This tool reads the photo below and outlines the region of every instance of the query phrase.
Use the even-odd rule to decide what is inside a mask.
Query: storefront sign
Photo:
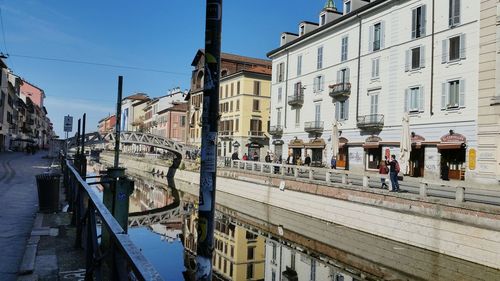
[[[466,141],[466,137],[460,134],[454,133],[452,134],[448,134],[441,137],[441,142],[452,143],[465,143]]]
[[[471,170],[475,170],[476,166],[476,150],[474,149],[470,149],[469,152],[469,169]]]
[[[367,143],[373,143],[380,142],[383,140],[380,137],[376,136],[372,136],[368,137],[365,141]]]

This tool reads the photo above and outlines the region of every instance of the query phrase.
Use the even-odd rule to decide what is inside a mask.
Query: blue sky
[[[179,86],[183,89],[189,89],[191,68],[190,64],[198,48],[204,48],[205,0],[148,0],[144,1],[118,0],[103,1],[99,0],[74,1],[60,0],[0,0],[5,39],[0,35],[0,51],[10,54],[6,62],[13,71],[30,82],[44,89],[47,97],[45,103],[56,132],[62,137],[63,116],[69,114],[74,116],[75,122],[86,111],[88,118],[86,131],[95,131],[98,120],[116,111],[117,75],[124,75],[124,96],[143,91],[153,97],[165,94],[169,89]],[[282,31],[297,32],[299,22],[305,20],[317,22],[318,15],[326,0],[224,0],[223,9],[222,51],[264,59],[267,52],[279,46],[279,37]],[[51,59],[91,62],[102,64],[128,66],[160,71],[150,71],[82,64],[66,63]],[[339,8],[341,0],[335,0]]]

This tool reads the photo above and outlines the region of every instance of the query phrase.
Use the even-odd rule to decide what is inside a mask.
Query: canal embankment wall
[[[330,185],[323,185],[278,175],[274,176],[220,169],[218,172],[217,187],[220,191],[264,203],[315,218],[404,243],[495,268],[500,270],[500,207],[470,203],[461,203],[453,200],[424,198],[409,194],[395,194],[380,190],[367,190],[361,187],[349,187]],[[133,170],[145,172],[155,171],[167,175],[168,167],[146,160],[121,155],[121,162],[124,167]],[[175,178],[195,184],[199,184],[199,173],[185,170],[177,170]],[[102,161],[112,164],[112,155],[102,154]]]

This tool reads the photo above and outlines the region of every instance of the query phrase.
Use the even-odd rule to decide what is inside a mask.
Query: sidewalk
[[[44,150],[34,155],[16,152],[6,153],[0,153],[0,248],[2,252],[0,256],[0,280],[4,281],[19,280],[80,280],[85,261],[83,251],[74,249],[74,228],[70,227],[70,217],[69,213],[44,214],[38,213],[38,198],[35,175],[48,171],[53,160],[42,158],[48,154]]]

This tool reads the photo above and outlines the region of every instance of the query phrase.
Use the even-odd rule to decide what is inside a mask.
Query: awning
[[[437,148],[441,150],[444,149],[460,149],[465,147],[465,143],[439,143],[438,145],[437,143]]]
[[[306,148],[323,149],[324,149],[326,145],[324,140],[321,138],[312,140],[308,143],[304,144],[305,149]]]
[[[283,145],[284,143],[284,141],[282,140],[275,140],[271,143],[274,145]]]
[[[378,148],[380,147],[380,143],[378,142],[367,142],[362,145],[364,149],[371,149]]]
[[[304,144],[302,140],[298,139],[293,139],[293,141],[292,139],[288,145],[289,148],[303,148],[304,146]]]

